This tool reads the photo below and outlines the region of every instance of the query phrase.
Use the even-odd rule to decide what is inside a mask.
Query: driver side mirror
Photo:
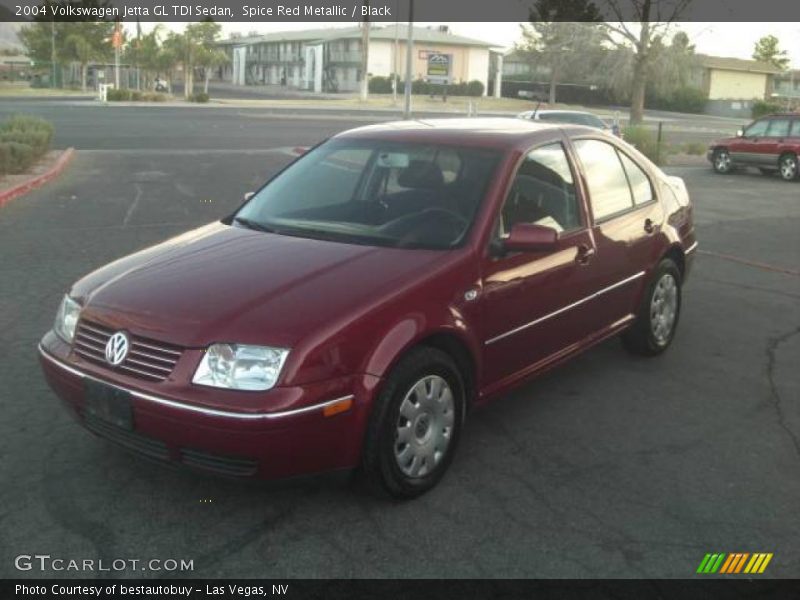
[[[513,226],[509,235],[503,242],[503,248],[508,251],[526,252],[530,252],[552,250],[556,248],[558,243],[558,232],[552,228],[540,225],[529,223],[518,223]]]
[[[736,137],[744,137],[744,130],[742,129],[738,129],[736,133]]]
[[[246,192],[243,197],[243,202],[247,202],[248,201],[254,196],[255,192],[251,191],[250,192]]]

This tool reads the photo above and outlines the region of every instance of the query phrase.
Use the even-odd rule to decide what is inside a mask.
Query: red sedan
[[[358,468],[370,482],[398,497],[416,496],[437,484],[451,461],[469,410],[618,333],[629,350],[649,357],[663,352],[673,340],[681,307],[681,293],[696,246],[690,200],[681,179],[667,176],[627,143],[595,129],[503,119],[393,122],[344,132],[313,148],[271,179],[231,216],[111,263],[77,281],[64,296],[53,329],[40,341],[40,359],[47,381],[85,428],[133,451],[160,460],[231,476],[276,478]]]

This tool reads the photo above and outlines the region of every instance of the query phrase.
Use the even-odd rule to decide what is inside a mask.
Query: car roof
[[[346,131],[336,135],[335,139],[374,139],[400,141],[414,141],[447,144],[465,144],[497,148],[511,148],[536,142],[538,140],[550,139],[560,136],[560,131],[564,128],[564,123],[543,123],[509,118],[458,118],[424,119],[391,122],[366,126]],[[593,131],[587,127],[586,132]]]

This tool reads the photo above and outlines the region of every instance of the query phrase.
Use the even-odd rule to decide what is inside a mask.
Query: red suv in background
[[[82,424],[101,437],[155,459],[232,476],[277,478],[360,466],[368,478],[395,496],[414,497],[435,485],[450,464],[468,408],[495,399],[517,385],[617,333],[632,352],[650,356],[662,353],[673,339],[681,308],[681,292],[696,246],[690,199],[682,179],[668,176],[627,143],[593,128],[502,119],[388,123],[341,133],[308,152],[279,173],[231,216],[111,263],[82,278],[66,292],[53,328],[40,342],[41,363],[48,382]]]
[[[706,155],[717,173],[726,174],[739,167],[756,167],[763,173],[769,175],[778,172],[784,180],[791,181],[798,177],[798,157],[800,157],[800,114],[777,114],[766,116],[757,120],[738,132],[736,137],[720,139],[711,144]]]

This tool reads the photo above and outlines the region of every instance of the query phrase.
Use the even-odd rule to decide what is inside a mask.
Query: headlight
[[[277,381],[289,350],[285,349],[239,344],[214,344],[208,348],[191,381],[196,384],[214,387],[244,390],[267,390],[273,387]]]
[[[59,308],[55,319],[54,328],[55,333],[65,341],[71,344],[74,338],[76,328],[81,308],[80,304],[65,295]]]

